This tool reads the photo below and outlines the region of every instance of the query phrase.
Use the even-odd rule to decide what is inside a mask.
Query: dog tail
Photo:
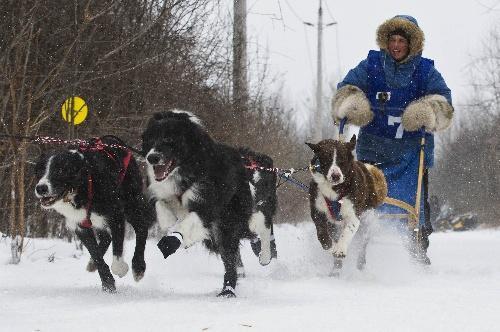
[[[365,164],[372,177],[374,186],[373,190],[374,196],[374,202],[375,206],[381,205],[387,196],[388,190],[386,180],[384,175],[381,170],[374,166],[369,164]]]

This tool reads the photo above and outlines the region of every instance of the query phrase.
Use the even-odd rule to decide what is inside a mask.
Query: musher
[[[428,237],[433,232],[430,220],[428,197],[428,170],[434,164],[434,133],[445,129],[450,126],[454,110],[452,106],[451,92],[441,75],[434,66],[434,61],[423,57],[424,35],[415,18],[405,15],[398,15],[380,24],[376,34],[379,51],[371,50],[366,58],[350,71],[338,85],[336,94],[332,101],[332,116],[337,123],[345,118],[347,123],[359,126],[360,130],[356,150],[358,160],[375,164],[384,171],[388,184],[390,197],[415,205],[421,137],[425,135],[425,151],[421,205],[419,221],[421,238],[419,254],[413,257],[420,263],[431,264],[427,254],[429,243]],[[381,212],[399,214],[405,211],[393,205],[384,204],[381,208]]]

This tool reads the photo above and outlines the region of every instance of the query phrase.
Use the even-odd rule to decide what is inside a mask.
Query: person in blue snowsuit
[[[432,167],[434,162],[434,132],[443,130],[450,126],[453,112],[451,92],[432,60],[422,57],[424,42],[424,35],[415,18],[405,15],[398,15],[386,21],[378,27],[376,37],[380,50],[371,50],[366,58],[350,71],[337,87],[337,91],[332,101],[332,115],[335,122],[346,119],[347,123],[359,126],[360,130],[356,148],[357,160],[375,164],[384,171],[388,184],[388,196],[404,201],[413,206],[415,202],[418,172],[420,144],[422,134],[426,137],[424,172],[420,226],[422,237],[421,245],[422,253],[416,260],[425,264],[431,264],[426,252],[429,245],[428,237],[432,232],[427,201],[428,193],[428,168]],[[382,213],[400,213],[405,212],[397,207],[384,204],[381,208]]]

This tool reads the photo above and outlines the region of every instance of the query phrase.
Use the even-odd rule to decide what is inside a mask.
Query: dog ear
[[[351,138],[350,143],[352,144],[356,144],[356,135],[354,134]]]
[[[309,146],[313,151],[314,152],[316,152],[317,148],[317,144],[309,143],[310,142],[305,142],[305,144]]]
[[[353,135],[349,143],[348,144],[348,145],[350,149],[350,150],[354,150],[354,149],[356,145],[356,135]]]

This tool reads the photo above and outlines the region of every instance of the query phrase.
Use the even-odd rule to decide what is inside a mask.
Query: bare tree
[[[249,109],[242,113],[236,113],[231,96],[231,56],[229,19],[215,0],[17,0],[0,1],[0,38],[0,125],[2,137],[0,145],[0,180],[4,185],[0,190],[0,208],[6,219],[0,219],[0,231],[12,237],[13,262],[19,261],[26,232],[31,236],[54,236],[71,238],[60,218],[52,214],[39,213],[33,193],[33,161],[39,153],[54,146],[36,146],[20,138],[44,135],[62,138],[73,137],[81,138],[111,134],[123,137],[132,145],[139,144],[141,131],[150,115],[159,110],[176,107],[192,111],[204,119],[214,137],[229,144],[249,146],[272,156],[277,166],[286,167],[304,164],[304,148],[290,124],[289,115],[278,93],[267,93],[263,82],[266,75],[265,64],[258,71],[261,84],[253,87],[250,92]],[[83,97],[89,106],[90,114],[82,125],[75,127],[60,120],[61,104],[66,98],[77,95]],[[307,211],[305,201],[290,190],[287,199],[295,200],[301,204],[283,204],[284,221]]]
[[[475,211],[479,214],[483,222],[493,224],[500,224],[500,214],[498,210],[500,199],[498,193],[500,189],[500,137],[498,133],[500,122],[500,25],[493,28],[483,44],[481,55],[474,59],[470,67],[471,91],[468,104],[460,106],[460,116],[455,123],[453,131],[441,136],[440,157],[438,165],[433,174],[435,179],[433,188],[436,193],[453,205],[456,211],[461,212]]]
[[[199,49],[196,34],[208,12],[210,0],[159,1],[27,0],[14,1],[1,1],[0,13],[4,19],[0,23],[2,42],[0,52],[0,123],[4,136],[9,138],[6,144],[1,145],[2,162],[0,166],[6,170],[8,187],[2,190],[2,196],[8,200],[8,227],[2,222],[2,229],[13,238],[13,262],[18,262],[26,227],[26,184],[32,180],[26,171],[28,156],[37,149],[18,138],[41,133],[59,136],[64,136],[68,126],[57,120],[61,103],[68,96],[83,95],[94,111],[84,127],[77,131],[77,136],[98,135],[104,132],[115,133],[120,130],[108,123],[116,123],[124,128],[139,128],[130,124],[141,123],[146,108],[151,108],[155,105],[171,105],[182,99],[186,101],[193,95],[200,95],[205,88],[204,83],[211,69],[207,63],[214,58],[208,51],[198,58],[194,55]],[[118,113],[125,121],[116,121]],[[180,94],[184,94],[184,98],[178,98]]]

